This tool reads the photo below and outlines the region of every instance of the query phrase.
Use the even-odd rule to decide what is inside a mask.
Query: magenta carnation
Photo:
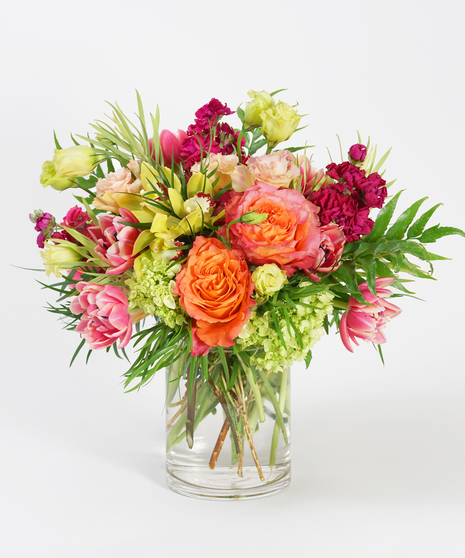
[[[319,215],[322,226],[334,222],[342,227],[348,243],[357,240],[362,236],[370,233],[374,223],[369,217],[370,208],[382,208],[387,194],[386,183],[378,173],[372,173],[367,177],[365,171],[349,162],[345,162],[338,165],[332,163],[327,166],[327,175],[337,182],[322,187],[318,190],[311,192],[309,199],[321,209]]]
[[[35,210],[33,214],[29,214],[29,218],[31,222],[35,224],[34,229],[36,231],[39,233],[36,241],[39,248],[43,249],[45,246],[44,242],[52,236],[56,223],[55,218],[50,213],[46,212],[45,213],[41,210]]]
[[[86,211],[82,210],[79,206],[75,206],[70,208],[62,221],[61,226],[72,229],[89,238],[90,236],[88,229],[92,222]],[[62,232],[63,238],[69,241],[81,245],[71,234],[64,230]]]
[[[182,144],[180,156],[184,164],[185,169],[188,170],[196,163],[200,161],[207,153],[218,153],[226,155],[232,154],[236,151],[239,136],[239,132],[235,132],[233,128],[227,123],[219,123],[222,117],[235,113],[216,99],[212,99],[209,103],[200,108],[195,114],[195,123],[190,125],[187,130],[187,137]],[[241,146],[245,148],[245,138],[242,138]]]
[[[234,111],[230,110],[226,104],[222,104],[218,99],[212,98],[210,102],[198,109],[195,114],[195,124],[189,126],[188,133],[203,132],[216,125],[223,116],[234,114]]]
[[[80,294],[71,301],[70,310],[77,315],[82,314],[80,323],[75,329],[88,343],[91,349],[95,350],[107,347],[118,341],[120,350],[128,344],[132,334],[132,321],[128,311],[128,299],[120,289],[111,285],[103,285],[86,282],[78,282],[76,288]]]

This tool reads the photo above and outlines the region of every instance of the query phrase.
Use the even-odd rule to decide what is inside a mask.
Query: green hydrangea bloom
[[[127,279],[126,284],[130,290],[128,298],[129,302],[129,309],[139,308],[148,314],[159,317],[168,327],[173,328],[179,325],[186,323],[186,315],[179,304],[178,297],[173,294],[174,280],[175,275],[181,270],[181,264],[175,264],[163,258],[154,259],[143,256],[132,279]]]
[[[251,317],[236,340],[239,349],[258,350],[251,354],[250,361],[252,365],[256,365],[269,371],[277,372],[281,371],[295,362],[303,361],[311,348],[318,342],[325,332],[323,326],[325,316],[331,315],[333,309],[331,303],[334,295],[328,291],[324,291],[302,299],[299,301],[310,306],[297,305],[296,309],[288,309],[289,319],[293,321],[301,335],[303,348],[300,348],[293,329],[289,332],[286,320],[282,316],[279,322],[281,332],[286,344],[287,350],[283,345],[278,334],[272,317],[269,311],[262,312],[252,312]]]

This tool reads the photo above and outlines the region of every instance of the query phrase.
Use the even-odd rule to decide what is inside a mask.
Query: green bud
[[[247,212],[249,213],[246,213],[240,217],[239,222],[246,224],[253,225],[257,225],[265,221],[268,217],[268,213]]]

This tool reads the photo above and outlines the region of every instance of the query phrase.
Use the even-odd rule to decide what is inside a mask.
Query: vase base
[[[229,499],[254,499],[274,494],[286,488],[290,482],[290,464],[263,468],[264,482],[260,481],[255,467],[243,467],[243,477],[237,476],[237,467],[218,467],[213,471],[204,467],[180,466],[173,466],[167,465],[167,484],[174,491],[185,496],[208,500]]]

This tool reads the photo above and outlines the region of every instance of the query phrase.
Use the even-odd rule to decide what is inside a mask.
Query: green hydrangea
[[[281,317],[279,324],[287,349],[283,345],[278,334],[272,317],[269,311],[262,312],[258,311],[252,312],[251,317],[236,340],[239,349],[258,350],[251,354],[250,363],[268,370],[276,372],[280,371],[296,362],[303,361],[311,348],[317,343],[324,334],[323,322],[326,315],[331,315],[333,309],[331,303],[334,295],[328,291],[323,292],[300,299],[302,303],[310,306],[297,305],[296,309],[288,309],[289,319],[293,321],[301,335],[303,348],[300,348],[293,329],[289,332],[286,320],[278,313]]]
[[[137,271],[132,279],[127,280],[126,283],[130,290],[128,298],[130,309],[138,308],[143,310],[148,314],[159,317],[168,327],[173,328],[179,325],[186,323],[185,314],[179,304],[178,297],[173,294],[174,280],[175,275],[182,269],[180,264],[169,265],[173,263],[163,258],[155,259],[147,257],[142,257],[140,263],[137,267]]]

